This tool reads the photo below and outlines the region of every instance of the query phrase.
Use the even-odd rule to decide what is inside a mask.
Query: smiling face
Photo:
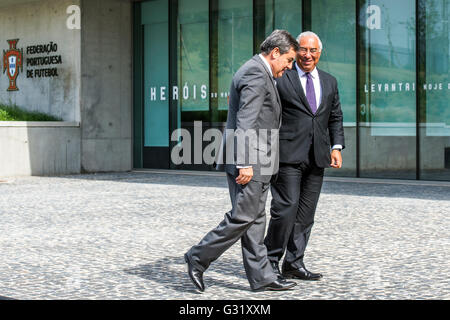
[[[300,39],[299,46],[300,44],[300,49],[299,53],[297,57],[297,63],[300,68],[306,72],[312,72],[318,63],[320,58],[321,52],[318,39],[314,36],[305,36]]]
[[[288,52],[284,54],[280,54],[279,48],[276,48],[272,50],[271,54],[270,54],[272,59],[269,62],[271,66],[273,75],[276,79],[282,76],[285,70],[290,69],[292,68],[292,64],[296,56],[297,53],[292,46]]]

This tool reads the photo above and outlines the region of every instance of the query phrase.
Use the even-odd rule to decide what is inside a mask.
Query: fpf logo
[[[16,84],[16,81],[19,74],[19,69],[23,73],[23,49],[17,49],[17,44],[20,39],[14,39],[12,40],[7,40],[10,46],[9,50],[3,52],[3,73],[6,73],[9,79],[9,86],[7,91],[17,91],[19,90]]]

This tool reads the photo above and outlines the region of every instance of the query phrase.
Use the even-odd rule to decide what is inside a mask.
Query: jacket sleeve
[[[236,138],[235,142],[237,150],[236,155],[236,165],[245,167],[253,165],[257,163],[256,155],[257,157],[258,118],[262,109],[267,91],[265,78],[262,70],[255,67],[249,69],[241,78],[237,80],[236,86],[239,93],[239,108],[236,117]]]
[[[328,127],[329,131],[331,145],[342,145],[343,149],[345,147],[343,123],[343,114],[341,108],[341,106],[337,84],[335,80],[334,87],[334,94],[332,102],[331,111],[328,123]]]

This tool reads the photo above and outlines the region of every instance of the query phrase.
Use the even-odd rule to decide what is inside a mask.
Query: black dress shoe
[[[278,263],[276,262],[270,262],[271,265],[273,269],[273,271],[277,276],[280,281],[284,281],[285,279],[281,273],[279,267]]]
[[[254,289],[255,292],[266,291],[283,291],[288,290],[296,286],[296,282],[282,280],[282,281],[278,279],[273,282],[269,284],[255,290]]]
[[[197,269],[192,265],[187,257],[185,253],[184,258],[187,264],[188,269],[188,273],[190,278],[196,287],[196,288],[202,292],[206,289],[205,288],[203,280],[203,272]]]
[[[286,268],[283,265],[283,276],[288,279],[312,280],[318,280],[323,277],[322,274],[318,273],[313,273],[307,270],[304,266],[296,269],[292,269]]]

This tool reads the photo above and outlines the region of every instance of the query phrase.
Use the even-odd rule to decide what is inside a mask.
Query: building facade
[[[344,119],[346,148],[343,152],[344,166],[341,170],[328,169],[326,175],[356,177],[443,180],[450,181],[450,37],[448,21],[450,6],[449,0],[158,0],[139,1],[119,0],[50,0],[18,1],[0,0],[0,51],[10,48],[7,40],[18,39],[17,48],[23,48],[24,71],[17,79],[20,91],[8,91],[9,81],[4,73],[0,77],[0,102],[13,102],[26,108],[43,110],[61,116],[66,121],[79,122],[79,154],[80,172],[119,171],[141,168],[212,170],[210,159],[226,120],[228,91],[233,73],[258,50],[259,44],[274,29],[286,29],[295,36],[308,29],[318,34],[324,46],[318,67],[337,77]],[[40,62],[37,44],[58,43],[56,56],[62,56],[62,63],[44,69],[58,69],[58,76],[51,76],[51,71],[35,71]],[[188,136],[192,144],[179,151]],[[80,25],[77,29],[76,7],[80,10]],[[27,77],[43,74],[39,79]]]

